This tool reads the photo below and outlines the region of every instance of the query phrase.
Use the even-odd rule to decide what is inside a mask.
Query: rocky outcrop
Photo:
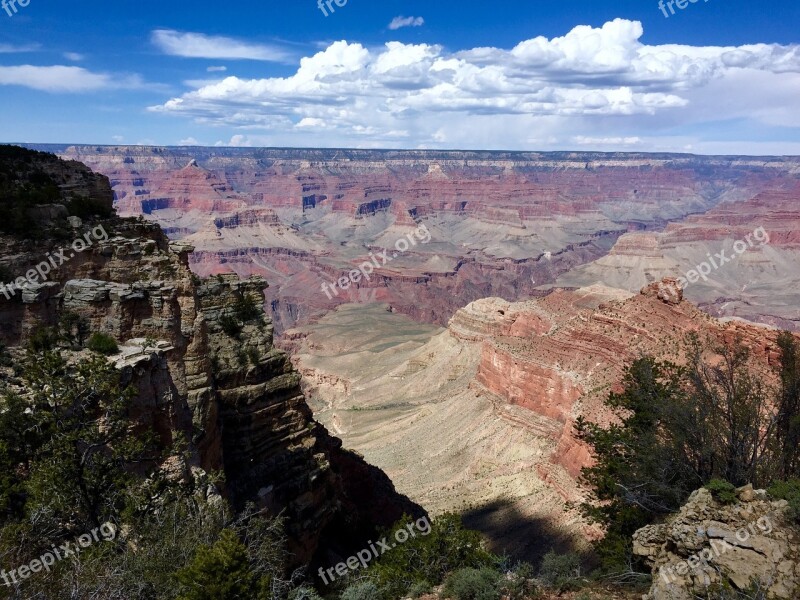
[[[689,332],[718,341],[740,337],[751,350],[752,364],[768,377],[777,355],[777,331],[739,322],[723,323],[709,317],[683,299],[682,290],[674,277],[645,286],[637,295],[598,285],[571,291],[558,290],[543,298],[527,302],[511,303],[495,298],[479,300],[458,311],[450,322],[449,334],[470,344],[480,343],[480,362],[471,387],[489,394],[503,404],[522,407],[538,416],[542,433],[551,436],[555,446],[550,459],[577,480],[582,468],[592,463],[588,449],[575,439],[574,424],[579,414],[594,422],[607,423],[612,417],[603,403],[609,392],[618,386],[626,367],[642,353],[679,363],[685,359],[681,350]]]
[[[708,591],[727,589],[743,592],[754,586],[761,590],[761,597],[789,600],[797,599],[800,590],[800,527],[787,516],[787,501],[770,501],[764,490],[753,490],[751,485],[737,490],[738,501],[731,505],[723,505],[715,501],[707,489],[695,491],[678,513],[662,524],[648,526],[636,532],[633,539],[633,550],[636,555],[643,557],[653,570],[653,585],[644,600],[691,600],[698,597],[707,597]]]
[[[0,342],[12,348],[23,347],[40,327],[60,328],[66,314],[83,322],[87,331],[107,333],[120,343],[120,353],[111,358],[138,393],[131,406],[132,425],[154,428],[166,449],[180,437],[189,443],[186,473],[224,473],[220,490],[237,508],[250,501],[286,518],[294,564],[302,564],[328,549],[357,549],[379,528],[388,526],[405,513],[421,515],[421,509],[397,493],[386,475],[349,451],[314,420],[300,388],[300,377],[284,353],[273,346],[273,326],[263,313],[265,280],[256,277],[243,281],[232,275],[215,277],[202,282],[188,269],[189,245],[169,241],[158,226],[141,220],[115,218],[86,220],[74,234],[78,238],[85,228],[97,233],[88,246],[72,254],[37,283],[25,282],[4,295],[0,291]],[[0,255],[22,274],[62,247],[71,248],[70,241],[54,234],[35,241],[19,237],[0,236]],[[79,344],[67,351],[85,355]],[[64,164],[52,157],[54,171]]]

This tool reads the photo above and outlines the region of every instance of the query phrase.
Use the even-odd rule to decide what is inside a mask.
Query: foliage
[[[409,588],[407,593],[409,597],[414,598],[418,598],[423,595],[430,593],[432,586],[426,581],[420,581],[415,583]]]
[[[289,593],[288,600],[323,600],[313,587],[303,585]]]
[[[376,600],[379,596],[379,591],[377,586],[372,581],[367,581],[354,584],[345,589],[341,596],[341,600]]]
[[[453,598],[457,600],[499,600],[498,581],[499,576],[498,572],[490,568],[475,569],[471,568],[464,568],[456,571],[449,576],[445,584],[444,591],[445,598]]]
[[[737,499],[735,486],[728,482],[720,479],[712,479],[705,487],[712,495],[714,499],[723,504],[731,504],[735,503]]]
[[[263,317],[263,311],[251,294],[243,294],[238,297],[234,307],[234,315],[240,322],[245,323]]]
[[[535,568],[530,563],[522,562],[516,565],[506,576],[500,579],[498,587],[502,594],[510,600],[521,600],[538,596],[535,578],[536,574]]]
[[[579,556],[573,553],[565,554],[558,554],[551,550],[543,557],[539,573],[539,578],[546,587],[554,589],[559,592],[576,588],[580,579],[580,573],[581,561]]]
[[[370,567],[369,574],[374,577],[383,594],[389,598],[397,598],[405,594],[414,586],[421,583],[438,585],[443,582],[446,576],[455,570],[468,567],[477,569],[495,565],[498,559],[483,548],[480,533],[465,529],[458,515],[447,513],[438,517],[431,522],[430,534],[424,536],[419,532],[380,557],[376,563]],[[411,518],[405,516],[386,533],[386,540],[392,540],[398,530],[405,529]]]
[[[50,327],[42,326],[37,326],[32,332],[28,340],[28,348],[30,352],[36,353],[54,350],[59,342],[59,335],[57,331]]]
[[[246,355],[252,366],[258,366],[260,361],[260,357],[259,353],[258,348],[250,346],[246,351]]]
[[[115,339],[109,335],[101,332],[95,332],[90,338],[87,345],[89,350],[105,355],[113,355],[119,353],[119,348]]]
[[[178,600],[238,600],[254,596],[257,582],[250,568],[246,548],[231,529],[225,529],[213,545],[199,547],[190,565],[178,571],[176,577],[185,589]]]
[[[88,319],[73,312],[63,312],[59,320],[59,331],[61,339],[72,346],[79,347],[83,346],[90,329]]]
[[[776,451],[779,456],[779,466],[776,479],[787,479],[800,475],[800,349],[795,337],[787,332],[782,332],[778,338],[778,345],[780,349],[780,389],[778,395],[778,407],[776,417],[777,424],[776,429],[777,446]]]
[[[747,484],[764,485],[796,462],[796,447],[788,448],[784,437],[794,431],[794,416],[789,416],[795,406],[798,376],[797,352],[789,338],[782,336],[782,388],[777,399],[751,368],[749,352],[739,338],[724,344],[702,343],[697,336],[689,336],[686,347],[687,365],[680,366],[645,356],[634,361],[624,376],[623,392],[610,394],[605,404],[617,415],[617,422],[604,428],[579,417],[576,426],[577,435],[593,449],[596,463],[582,471],[583,481],[593,489],[592,501],[583,505],[585,515],[606,527],[606,536],[596,547],[606,573],[629,572],[638,565],[632,562],[631,535],[640,528],[678,509],[692,491],[715,479],[725,480],[734,486]],[[705,360],[712,353],[717,359]]]
[[[212,481],[195,481],[193,485],[167,479],[157,467],[167,452],[178,457],[186,448],[178,439],[165,450],[127,414],[133,391],[120,385],[119,374],[100,356],[73,364],[53,350],[29,354],[21,366],[26,396],[3,391],[0,424],[0,558],[4,563],[24,565],[54,546],[74,539],[105,522],[124,523],[124,540],[98,542],[71,559],[60,561],[47,573],[40,573],[24,582],[25,598],[41,600],[55,597],[163,600],[228,597],[246,600],[284,599],[293,586],[283,578],[287,554],[283,523],[247,507],[235,517],[220,498],[210,502],[207,487]]]
[[[67,208],[71,216],[76,216],[82,219],[86,219],[97,216],[103,218],[111,217],[114,213],[113,208],[100,200],[80,195],[77,195],[72,197],[67,204]]]
[[[768,494],[773,498],[777,500],[785,500],[789,503],[788,514],[796,523],[800,524],[800,479],[794,478],[787,481],[778,481],[768,488]]]
[[[223,331],[231,338],[238,339],[242,331],[243,327],[236,318],[230,315],[223,315],[220,319],[220,325]]]

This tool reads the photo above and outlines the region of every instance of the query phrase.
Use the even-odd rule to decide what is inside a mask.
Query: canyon
[[[102,332],[120,342],[112,361],[136,393],[128,410],[131,429],[152,429],[165,450],[182,440],[187,449],[164,458],[162,471],[210,496],[224,496],[238,509],[250,501],[273,515],[284,514],[294,566],[302,565],[329,552],[349,552],[405,514],[422,515],[422,509],[397,493],[387,476],[348,449],[315,420],[300,387],[300,377],[284,352],[273,346],[273,326],[261,309],[265,280],[255,277],[241,280],[233,274],[200,281],[189,269],[190,245],[169,240],[157,224],[130,218],[67,217],[67,206],[77,197],[89,197],[97,207],[112,208],[113,194],[108,180],[75,163],[66,163],[53,156],[33,153],[22,158],[30,170],[48,175],[58,187],[59,199],[37,208],[37,230],[21,235],[0,234],[0,267],[9,273],[23,274],[50,253],[66,246],[86,229],[102,226],[107,235],[51,272],[47,281],[26,284],[16,295],[0,296],[0,343],[15,355],[23,355],[28,342],[44,327],[58,328],[67,315],[83,321],[87,331]],[[237,305],[248,297],[259,313],[238,318]],[[3,386],[15,386],[16,375],[2,368]],[[73,361],[92,355],[84,348],[69,352]],[[238,332],[225,324],[239,318]]]
[[[171,238],[194,245],[191,268],[200,276],[232,272],[244,278],[260,274],[270,283],[265,295],[280,342],[283,331],[316,320],[342,302],[385,302],[420,322],[444,326],[457,310],[480,298],[501,297],[511,302],[545,295],[555,287],[575,288],[599,282],[634,291],[665,276],[678,276],[695,266],[698,258],[741,229],[768,226],[777,228],[764,262],[748,256],[747,268],[729,268],[711,285],[696,285],[687,295],[717,317],[743,317],[795,329],[799,316],[788,297],[773,292],[796,281],[796,240],[790,231],[797,218],[799,159],[791,157],[707,157],[663,154],[338,150],[230,148],[184,148],[41,145],[37,147],[83,163],[110,178],[119,214],[157,221]],[[391,247],[422,222],[431,231],[432,241],[402,254],[388,266],[331,299],[322,292],[322,285],[340,279],[372,253]]]
[[[271,372],[294,391],[278,394],[296,411],[301,388],[315,419],[357,453],[333,452],[353,472],[374,464],[397,488],[399,494],[434,514],[462,512],[468,525],[483,532],[496,550],[534,561],[549,549],[583,549],[602,532],[582,518],[574,506],[586,497],[580,482],[580,469],[592,463],[588,451],[574,436],[577,417],[607,424],[612,419],[602,401],[619,385],[627,365],[641,353],[681,362],[687,333],[720,342],[740,337],[750,349],[754,366],[767,375],[776,362],[776,327],[798,330],[798,211],[800,159],[789,157],[702,157],[683,155],[394,151],[46,146],[64,158],[80,161],[110,178],[119,214],[159,224],[196,276],[205,278],[200,290],[219,282],[263,294],[276,344],[291,355],[269,360]],[[761,227],[770,238],[683,291],[674,279]],[[373,273],[330,296],[321,287],[345,277],[371,256],[389,249],[423,224],[431,240],[395,255]],[[242,441],[223,448],[235,473],[254,451],[272,443],[258,440],[257,426],[231,417]],[[240,406],[238,389],[248,386],[248,375],[236,372],[220,379],[220,392]],[[234,364],[236,349],[213,351]],[[246,492],[270,498],[273,491],[255,486]],[[259,478],[258,469],[241,473],[241,482]],[[258,352],[279,352],[269,345]]]

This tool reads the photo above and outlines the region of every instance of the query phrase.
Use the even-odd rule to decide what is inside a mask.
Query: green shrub
[[[90,331],[90,325],[89,320],[73,312],[67,311],[62,314],[59,321],[59,327],[61,336],[64,341],[71,345],[82,346],[86,338]]]
[[[197,551],[190,565],[176,573],[176,578],[184,587],[184,591],[178,600],[238,600],[244,598],[251,598],[256,584],[254,576],[250,568],[247,549],[232,530],[224,530],[216,543],[210,546],[201,546]]]
[[[28,341],[28,348],[33,352],[41,352],[53,350],[57,345],[59,338],[58,334],[53,328],[41,326],[37,326],[33,331]]]
[[[778,481],[768,488],[768,494],[773,498],[777,500],[787,500],[789,504],[787,515],[796,522],[800,524],[800,479],[792,479],[788,481]]]
[[[580,557],[575,553],[561,554],[551,551],[544,556],[540,567],[539,578],[545,586],[559,591],[563,591],[576,588],[580,578]]]
[[[423,595],[428,594],[431,590],[432,586],[426,581],[418,581],[411,585],[411,586],[406,594],[412,598],[418,598]]]
[[[489,568],[475,569],[466,567],[455,572],[447,579],[444,590],[445,597],[457,600],[499,600],[500,596],[498,589],[499,572]]]
[[[111,355],[116,354],[120,351],[118,345],[114,338],[107,334],[100,332],[95,332],[90,338],[87,345],[89,350],[105,355]]]
[[[0,367],[9,367],[13,365],[13,360],[5,345],[0,342]]]
[[[304,585],[290,592],[288,596],[288,600],[323,600],[313,587],[307,586]]]
[[[500,591],[511,600],[520,600],[537,596],[537,590],[535,582],[535,569],[530,563],[522,562],[517,564],[507,576],[500,579],[499,584]]]
[[[240,322],[245,323],[260,318],[263,314],[261,309],[255,299],[250,295],[244,294],[238,298],[234,306],[234,313],[236,317]]]
[[[712,479],[705,487],[712,495],[714,499],[723,504],[731,504],[735,503],[737,499],[735,486],[727,481],[719,479]]]
[[[238,339],[242,329],[242,325],[237,320],[237,319],[230,315],[225,315],[220,318],[220,325],[223,331],[231,338]]]
[[[367,581],[352,585],[345,589],[341,596],[341,600],[377,600],[380,596],[377,586],[372,581]]]
[[[258,349],[255,347],[249,347],[246,351],[246,355],[250,362],[254,366],[258,366],[260,361],[260,357]]]
[[[453,514],[443,514],[431,522],[428,535],[421,535],[422,530],[418,525],[416,535],[381,556],[377,562],[370,568],[370,574],[376,576],[379,588],[388,598],[399,598],[418,582],[429,582],[434,585],[440,584],[447,575],[459,569],[468,568],[478,569],[496,565],[498,558],[483,548],[481,535],[477,532],[464,529],[460,516]],[[406,525],[413,520],[409,517],[403,517],[386,535],[387,541],[395,538],[396,532],[401,529],[406,529]]]

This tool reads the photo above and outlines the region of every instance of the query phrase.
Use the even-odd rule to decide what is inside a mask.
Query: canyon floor
[[[343,305],[313,325],[286,333],[296,346],[295,362],[303,376],[304,390],[317,419],[342,440],[388,474],[399,490],[434,514],[452,511],[466,513],[467,524],[485,532],[495,548],[532,561],[551,548],[564,550],[584,547],[583,525],[575,511],[568,509],[556,486],[543,482],[535,467],[547,464],[556,444],[541,431],[553,426],[524,408],[499,404],[492,395],[471,386],[477,373],[480,345],[461,341],[442,328],[419,324],[383,304]],[[575,487],[564,472],[560,483],[571,490]]]

